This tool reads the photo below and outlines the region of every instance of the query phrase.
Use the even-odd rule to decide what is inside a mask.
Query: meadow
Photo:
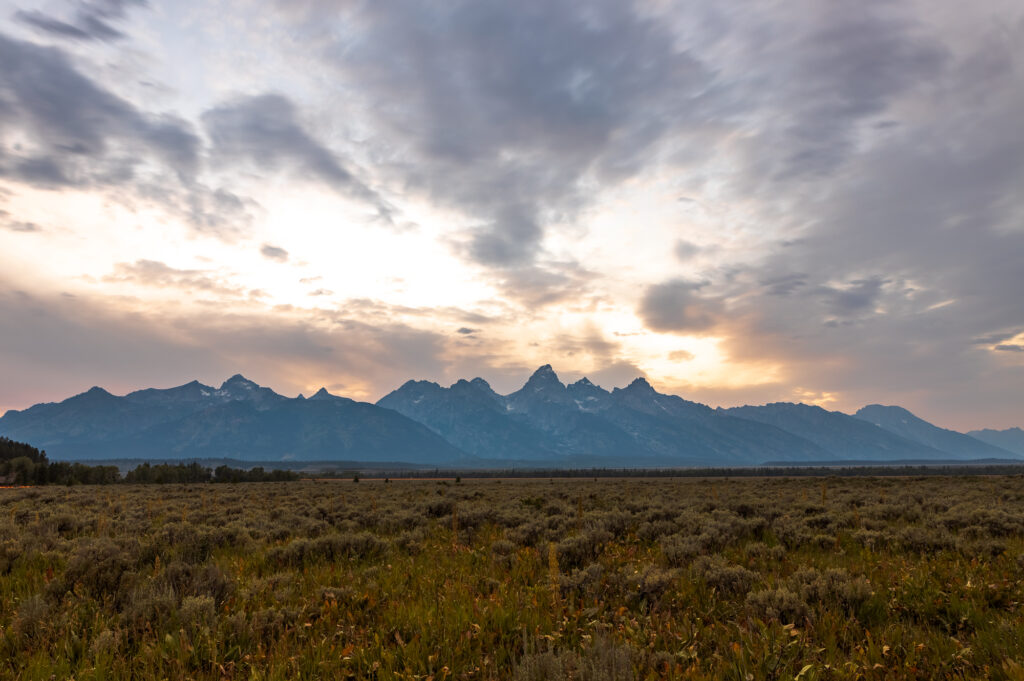
[[[83,486],[0,489],[0,679],[423,679],[616,680],[637,679],[1024,679],[1024,476],[977,477],[740,479],[345,480],[224,484]]]

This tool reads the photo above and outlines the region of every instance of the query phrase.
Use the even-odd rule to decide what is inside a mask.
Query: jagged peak
[[[585,377],[567,386],[567,387],[573,391],[589,395],[594,393],[611,394],[607,390],[595,384]]]
[[[398,390],[409,389],[420,387],[427,387],[438,388],[442,387],[437,383],[432,381],[411,379],[403,383]]]
[[[635,392],[656,393],[654,389],[650,384],[645,377],[637,377],[624,389]]]
[[[489,390],[491,390],[490,384],[484,379],[480,377],[476,377],[468,382],[472,385]]]
[[[556,383],[561,385],[561,382],[550,364],[545,364],[534,371],[527,381],[527,385],[532,384],[545,383]]]
[[[222,390],[232,386],[247,387],[259,387],[256,383],[246,378],[241,374],[235,374],[224,382],[221,387]]]
[[[531,377],[544,377],[549,375],[558,378],[551,364],[544,364],[536,369]]]
[[[540,392],[549,392],[553,390],[561,391],[566,388],[559,379],[550,364],[545,364],[537,369],[530,377],[524,385],[522,390],[535,393]]]
[[[308,399],[313,400],[319,400],[328,399],[334,397],[327,391],[325,387],[322,387]]]

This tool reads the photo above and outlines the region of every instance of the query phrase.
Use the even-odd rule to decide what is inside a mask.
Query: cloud
[[[146,6],[145,0],[100,0],[91,2],[79,2],[74,17],[69,21],[64,21],[38,10],[17,10],[13,16],[14,20],[52,37],[80,41],[103,41],[107,42],[125,39],[125,34],[112,26],[110,22],[124,19],[129,8]]]
[[[472,260],[482,264],[500,267],[528,264],[535,258],[539,250],[543,232],[537,221],[520,207],[505,207],[500,210],[500,215],[491,223],[478,227],[470,232],[470,240],[466,249]]]
[[[216,311],[184,313],[177,308],[123,308],[101,299],[33,295],[0,285],[0,372],[6,379],[0,383],[0,404],[29,406],[29,402],[59,400],[98,384],[118,393],[142,387],[178,385],[194,378],[214,384],[239,371],[286,394],[295,394],[323,384],[345,384],[348,396],[374,400],[412,376],[437,376],[446,372],[446,336],[396,323],[367,324],[355,319],[339,318],[329,321],[279,313],[270,325],[262,314],[221,309]]]
[[[619,360],[608,364],[588,374],[588,378],[596,384],[606,389],[610,389],[614,387],[624,387],[638,377],[648,378],[647,374],[634,363],[624,360]]]
[[[720,4],[613,1],[390,3],[279,0],[280,15],[248,30],[229,15],[240,44],[266,57],[268,69],[226,80],[243,92],[279,92],[208,103],[203,87],[188,92],[181,110],[208,112],[193,122],[128,101],[129,79],[103,86],[100,77],[79,43],[73,53],[0,37],[0,176],[36,187],[94,189],[126,201],[152,201],[204,231],[228,237],[248,224],[260,207],[226,186],[202,184],[217,170],[227,183],[250,172],[314,182],[366,203],[382,217],[407,201],[445,215],[444,239],[498,295],[480,311],[405,309],[378,300],[346,301],[345,315],[388,327],[397,318],[443,320],[442,344],[459,342],[477,354],[432,365],[439,376],[454,366],[492,370],[507,380],[525,367],[497,337],[499,328],[632,306],[651,330],[714,335],[727,362],[777,368],[777,382],[740,389],[689,386],[711,400],[782,399],[833,393],[842,409],[884,396],[947,424],[982,425],[1019,418],[1021,366],[1015,336],[1024,323],[1018,292],[1024,287],[1024,141],[1018,120],[1024,107],[1024,20],[1014,0],[933,8],[905,0]],[[662,196],[693,196],[702,209],[683,205],[650,270],[586,261],[590,208],[663,177],[674,178]],[[224,284],[217,270],[142,271],[137,263],[112,275],[202,291],[203,277]],[[622,367],[629,362],[582,335],[551,332],[552,346]],[[74,15],[45,15],[27,8],[19,23],[52,38],[87,27]],[[81,4],[116,31],[127,3]],[[451,332],[463,325],[488,329],[487,339]],[[624,225],[616,243],[649,237]],[[642,341],[621,335],[622,347],[642,355]],[[673,262],[693,279],[666,279]]]
[[[202,141],[190,122],[172,114],[146,112],[80,73],[64,50],[17,40],[0,34],[0,61],[7,67],[0,70],[0,177],[43,189],[107,190],[110,198],[132,207],[139,201],[154,203],[199,231],[230,239],[249,224],[255,202],[222,188],[207,186],[196,179],[202,169]],[[126,6],[139,3],[99,2],[86,5],[100,15],[118,16]]]
[[[655,17],[646,16],[633,3],[603,0],[582,7],[574,3],[510,3],[498,1],[423,5],[405,0],[395,3],[352,3],[339,13],[326,3],[283,4],[286,19],[302,26],[352,94],[354,104],[374,112],[376,127],[402,155],[381,154],[381,168],[401,185],[466,214],[466,247],[459,251],[470,261],[494,268],[529,268],[544,258],[543,239],[553,223],[575,214],[591,201],[593,186],[617,182],[633,176],[646,166],[659,140],[705,117],[701,96],[714,75],[676,43],[676,37]],[[329,39],[323,22],[358,27],[343,39]]]
[[[591,284],[598,276],[575,262],[544,261],[540,263],[500,269],[494,274],[495,282],[503,291],[506,298],[517,303],[527,310],[537,310],[560,303],[583,307],[591,305],[597,297],[591,288]]]
[[[692,360],[696,357],[692,352],[685,350],[677,350],[669,353],[667,356],[670,361],[680,362],[684,362]]]
[[[1024,352],[1024,345],[1012,344],[1000,344],[995,346],[995,349],[999,351],[1012,352]]]
[[[807,275],[798,273],[788,273],[771,276],[761,281],[759,284],[765,288],[765,292],[771,295],[786,296],[793,294],[807,285]]]
[[[828,11],[818,12],[812,3],[795,2],[773,13],[751,12],[751,21],[738,21],[732,46],[743,56],[733,62],[747,71],[742,76],[742,108],[767,113],[772,118],[758,118],[758,128],[745,140],[746,156],[741,182],[747,190],[771,192],[780,184],[835,173],[857,152],[864,133],[862,124],[884,115],[894,102],[940,76],[950,57],[948,49],[916,19],[909,3],[889,3],[882,0],[868,0],[855,6],[834,2],[828,4]]]
[[[469,336],[473,335],[479,332],[479,329],[475,329],[467,327],[460,327],[457,331],[458,334]]]
[[[213,145],[210,153],[219,164],[249,163],[260,169],[272,172],[289,171],[308,178],[318,180],[332,188],[372,204],[380,217],[390,221],[394,208],[355,176],[337,154],[318,141],[300,125],[296,108],[290,99],[280,94],[264,94],[235,98],[203,113],[202,120]]]
[[[859,313],[873,308],[881,297],[883,286],[890,282],[883,280],[876,275],[867,279],[854,280],[843,286],[823,286],[818,288],[816,292],[821,295],[830,311],[834,314],[844,316]]]
[[[716,299],[700,296],[699,291],[707,284],[679,279],[669,281],[648,287],[641,300],[638,310],[640,316],[648,328],[654,331],[699,333],[707,330],[715,324],[720,304]]]
[[[56,19],[42,12],[34,10],[30,11],[19,10],[12,16],[15,20],[54,36],[79,40],[93,40],[97,37],[85,29]],[[113,37],[124,37],[118,32],[114,31]]]
[[[0,59],[6,66],[0,73],[0,96],[4,103],[0,132],[16,131],[28,137],[30,144],[19,152],[17,148],[0,150],[0,175],[39,186],[47,187],[119,184],[132,179],[141,171],[143,160],[153,160],[168,168],[181,178],[193,177],[198,167],[200,140],[188,123],[171,115],[150,115],[98,85],[77,70],[63,51],[13,39],[0,34]]]
[[[673,247],[673,253],[679,262],[684,262],[688,261],[700,253],[702,249],[697,245],[682,239],[678,239]]]
[[[286,262],[289,257],[288,251],[280,247],[267,244],[262,244],[260,251],[263,256],[268,259],[280,262]]]
[[[132,263],[119,263],[114,267],[114,272],[103,279],[108,282],[119,283],[131,283],[151,287],[204,292],[223,297],[243,297],[248,295],[248,289],[228,283],[225,278],[219,276],[214,272],[206,270],[173,268],[160,261],[142,259]]]
[[[15,232],[30,233],[44,231],[37,223],[27,221],[11,220],[4,220],[4,215],[0,214],[0,228]]]

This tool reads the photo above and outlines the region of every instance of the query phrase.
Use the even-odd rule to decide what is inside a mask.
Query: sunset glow
[[[714,3],[595,3],[589,15],[570,3],[529,10],[512,3],[416,5],[301,3],[116,3],[116,37],[74,33],[74,6],[54,0],[30,16],[16,0],[0,6],[0,309],[0,405],[16,409],[101,385],[114,392],[199,379],[215,384],[237,371],[290,396],[326,387],[357,399],[376,400],[410,377],[450,382],[482,375],[500,391],[515,389],[538,364],[550,363],[568,380],[586,376],[610,389],[643,375],[660,389],[717,406],[789,400],[849,411],[869,402],[898,403],[945,427],[1006,427],[1024,422],[1024,310],[1019,297],[1024,285],[1024,133],[1024,9],[1009,0],[973,7],[954,2],[838,4],[828,13],[802,1],[766,12],[731,13]],[[484,39],[479,32],[514,22],[522,31]]]

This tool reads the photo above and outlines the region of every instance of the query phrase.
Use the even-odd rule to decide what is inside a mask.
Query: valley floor
[[[19,679],[592,679],[1024,679],[1024,476],[981,477],[770,479],[379,480],[173,486],[54,487],[0,490],[0,678]]]

